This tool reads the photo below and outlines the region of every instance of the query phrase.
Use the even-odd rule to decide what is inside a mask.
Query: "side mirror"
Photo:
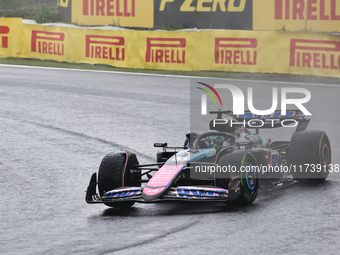
[[[154,147],[163,147],[163,148],[167,147],[167,143],[154,143]]]

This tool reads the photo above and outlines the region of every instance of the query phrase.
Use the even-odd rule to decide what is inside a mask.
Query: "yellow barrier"
[[[22,20],[19,18],[0,18],[0,57],[18,57],[20,53],[20,47],[22,40],[21,36],[22,26]]]
[[[153,28],[154,22],[153,18],[154,8],[153,0],[114,0],[80,0],[76,1],[72,1],[72,22],[79,24],[94,25],[120,25],[126,27],[138,27]]]
[[[0,56],[18,56],[24,58],[32,58],[81,63],[104,64],[118,67],[150,69],[181,70],[205,70],[272,73],[301,74],[335,77],[340,77],[340,37],[336,35],[323,33],[313,33],[270,31],[206,30],[196,31],[143,31],[121,30],[104,30],[20,24],[13,19],[0,18],[0,26],[8,26],[12,34],[5,35],[8,39],[8,48],[0,50]],[[22,42],[18,48],[17,42]]]
[[[340,0],[253,0],[253,30],[279,30],[302,31],[340,32]]]

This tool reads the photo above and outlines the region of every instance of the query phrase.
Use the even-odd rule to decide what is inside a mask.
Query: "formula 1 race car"
[[[168,147],[166,143],[155,143],[153,146],[163,148],[157,155],[157,163],[140,165],[134,152],[123,150],[114,154],[108,154],[102,160],[97,177],[97,173],[93,174],[87,189],[86,198],[86,203],[103,203],[108,206],[124,208],[132,206],[136,202],[150,203],[173,200],[182,201],[219,201],[230,203],[252,204],[256,199],[261,182],[267,180],[281,180],[285,178],[311,180],[323,180],[327,178],[331,161],[331,149],[330,142],[325,132],[321,131],[307,131],[306,128],[310,120],[299,110],[287,111],[285,115],[278,111],[266,116],[257,116],[248,111],[243,115],[235,115],[230,111],[220,111],[209,112],[218,116],[210,122],[210,131],[202,134],[188,133],[183,147]],[[297,127],[290,141],[272,141],[259,134],[259,130],[263,128],[278,128],[284,125],[293,125]],[[256,130],[254,134],[247,130],[252,128]]]

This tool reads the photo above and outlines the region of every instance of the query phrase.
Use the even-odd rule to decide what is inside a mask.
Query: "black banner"
[[[253,10],[253,0],[154,0],[154,28],[171,28],[175,29],[183,27],[185,28],[228,29],[252,30]]]
[[[58,13],[60,17],[61,17],[64,22],[71,22],[72,20],[72,0],[58,0]]]

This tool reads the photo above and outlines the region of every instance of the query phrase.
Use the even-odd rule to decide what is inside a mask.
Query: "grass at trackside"
[[[62,68],[76,69],[95,70],[112,71],[125,72],[144,73],[161,74],[169,75],[192,76],[206,77],[225,78],[241,79],[264,80],[280,81],[301,82],[319,83],[338,84],[340,85],[340,78],[331,78],[315,76],[296,75],[284,74],[275,74],[253,73],[238,73],[234,72],[212,71],[186,71],[164,70],[133,69],[125,68],[118,68],[109,66],[101,65],[80,64],[51,61],[47,61],[32,59],[10,58],[0,58],[0,64],[18,65],[35,66]]]

